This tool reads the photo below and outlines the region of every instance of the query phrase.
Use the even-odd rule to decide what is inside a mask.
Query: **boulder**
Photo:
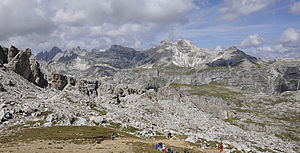
[[[49,81],[50,86],[54,88],[59,90],[63,90],[66,85],[67,85],[68,81],[66,76],[59,74],[52,74]]]

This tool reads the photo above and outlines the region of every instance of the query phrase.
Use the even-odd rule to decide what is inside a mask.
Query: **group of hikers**
[[[179,153],[179,151],[175,149],[167,148],[167,147],[164,143],[160,142],[161,143],[156,144],[156,148],[159,152],[160,151],[168,153]],[[171,139],[172,137],[172,133],[170,132],[168,132],[167,137],[167,139]],[[184,153],[189,153],[187,149],[184,149]]]
[[[159,152],[160,151],[168,153],[179,153],[179,151],[175,149],[167,148],[167,147],[164,143],[160,142],[161,143],[156,144],[156,148]],[[184,149],[184,153],[189,153],[187,149]]]
[[[179,151],[175,149],[167,148],[167,147],[164,143],[160,142],[161,143],[156,144],[156,148],[159,152],[160,151],[168,153],[179,153]],[[111,130],[110,133],[111,140],[114,140],[115,139],[115,135],[114,131]],[[222,144],[218,145],[220,144],[216,144],[216,148],[219,149],[220,149],[221,153],[223,150],[223,146]],[[170,131],[167,135],[167,138],[170,139],[172,138],[172,134]],[[184,153],[188,153],[190,152],[186,149],[184,149]]]

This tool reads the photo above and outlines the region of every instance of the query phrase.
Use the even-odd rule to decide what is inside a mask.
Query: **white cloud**
[[[279,39],[279,43],[284,44],[282,45],[292,47],[299,46],[300,46],[300,40],[299,33],[293,28],[289,28],[283,32]]]
[[[269,53],[273,51],[274,51],[271,46],[263,46],[265,47],[261,47],[257,48],[258,51],[263,52],[269,52]]]
[[[94,48],[104,48],[108,47],[113,43],[125,45],[132,47],[137,47],[154,39],[154,35],[163,32],[169,32],[171,26],[179,24],[183,24],[188,22],[186,16],[189,11],[198,7],[194,5],[193,0],[149,0],[145,1],[137,0],[72,0],[53,0],[49,1],[35,0],[0,0],[0,44],[11,44],[31,47],[36,50],[44,50],[55,45],[65,49],[79,45],[83,48],[91,49]],[[37,45],[33,46],[33,41]]]
[[[218,11],[222,13],[222,16],[219,17],[219,20],[223,20],[221,21],[228,20],[232,20],[238,18],[239,16],[243,16],[248,15],[255,12],[259,11],[265,8],[274,2],[274,0],[225,0],[225,5],[227,6],[222,8]]]
[[[26,0],[28,1],[20,0],[1,0],[0,3],[0,41],[6,39],[11,36],[22,35],[24,35],[32,33],[38,33],[40,34],[47,33],[53,29],[53,25],[50,20],[46,18],[42,10],[44,9],[44,5],[42,4],[36,3],[36,1],[32,0]]]
[[[300,40],[299,33],[293,28],[289,28],[284,31],[283,31],[281,35],[278,39],[278,41],[273,43],[273,46],[269,46],[259,47],[254,50],[253,53],[258,56],[263,57],[270,59],[272,59],[282,57],[293,57],[300,56]]]
[[[255,35],[250,35],[245,38],[241,43],[239,46],[242,48],[248,48],[257,47],[263,44],[264,43],[264,39],[260,36],[257,34],[253,34]]]
[[[290,7],[290,12],[295,15],[299,15],[300,13],[300,0],[299,2],[293,3]]]

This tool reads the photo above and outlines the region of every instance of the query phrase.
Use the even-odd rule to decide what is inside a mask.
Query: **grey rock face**
[[[103,52],[94,52],[89,56],[99,58],[96,60],[104,64],[107,64],[116,68],[122,69],[123,68],[129,68],[134,66],[139,60],[143,58],[143,56],[140,52],[135,50],[131,48],[124,47],[119,45],[112,45],[109,49]]]
[[[15,46],[11,46],[11,47],[8,51],[7,57],[7,61],[10,62],[19,52],[19,51]]]
[[[4,47],[0,46],[0,63],[3,64],[8,63],[7,59],[8,49]]]
[[[277,80],[276,84],[273,85],[276,87],[274,87],[277,92],[293,91],[300,90],[300,60],[295,59],[290,61],[285,59],[280,60],[279,58],[273,65],[274,69],[279,73],[276,82]]]
[[[29,49],[24,50],[26,51],[20,51],[18,50],[14,47],[12,47],[9,52],[10,52],[8,58],[10,58],[10,56],[14,55],[14,53],[18,52],[12,59],[8,60],[9,62],[7,66],[7,67],[23,77],[29,81],[41,87],[46,87],[48,83],[44,77],[44,74],[40,71],[39,64],[36,60],[34,56],[34,55],[31,54],[31,50]]]

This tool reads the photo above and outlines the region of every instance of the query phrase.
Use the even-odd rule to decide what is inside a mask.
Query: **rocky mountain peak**
[[[175,42],[168,41],[170,40],[165,40],[160,43],[160,45],[153,47],[150,49],[144,51],[144,52],[147,56],[147,58],[141,63],[148,65],[154,64],[159,65],[165,65],[174,64],[178,66],[185,67],[194,67],[201,64],[205,63],[209,59],[211,58],[212,54],[210,53],[206,50],[202,48],[199,48],[192,43],[191,41],[178,39],[179,40]]]
[[[168,40],[162,40],[160,43],[160,45],[165,45],[172,44],[172,42]]]
[[[223,52],[218,53],[215,57],[208,65],[213,66],[235,66],[241,63],[246,61],[250,63],[257,63],[258,61],[259,60],[255,57],[249,55],[238,49],[237,47],[233,46],[231,47],[230,47]]]
[[[113,44],[115,45],[110,45],[112,46],[108,49],[107,50],[107,51],[118,52],[125,52],[132,51],[136,52],[137,51],[132,48],[125,47],[121,45],[119,45]]]
[[[48,62],[53,59],[56,55],[57,54],[61,52],[62,52],[62,50],[55,46],[49,51],[45,52],[41,52],[36,55],[36,59],[38,60],[42,60]]]
[[[239,50],[236,46],[232,46],[228,48],[224,51],[226,52],[230,52],[237,51]]]
[[[177,45],[183,47],[188,47],[195,46],[193,43],[193,42],[186,40],[179,39],[179,40],[174,43]]]

